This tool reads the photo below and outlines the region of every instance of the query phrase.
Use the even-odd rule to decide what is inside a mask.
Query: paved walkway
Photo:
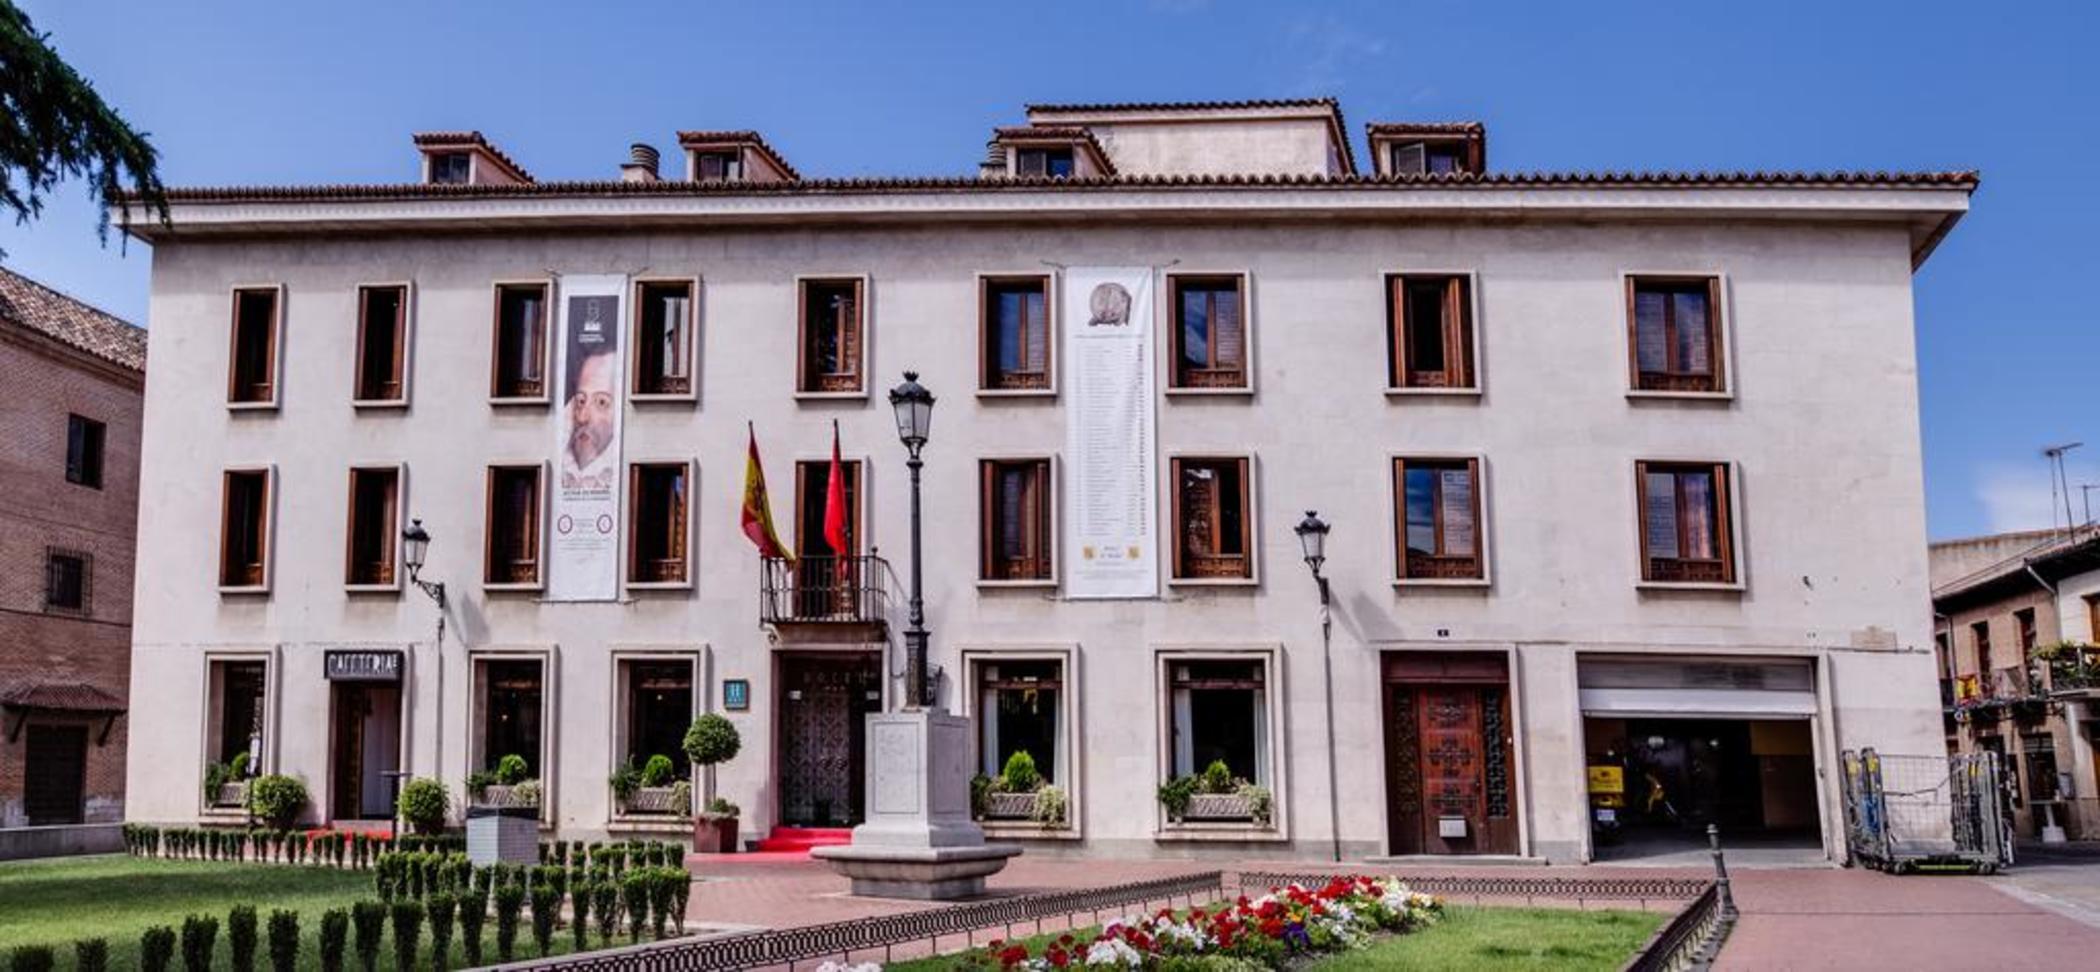
[[[1946,970],[2091,967],[2100,953],[2100,929],[2003,890],[2021,877],[1893,876],[1857,869],[1742,870],[1733,876],[1742,919],[1721,954],[1720,969],[1865,969]],[[812,861],[750,860],[694,856],[687,862],[698,878],[688,911],[691,921],[717,926],[784,927],[904,912],[940,905],[854,898],[846,893],[847,882]],[[995,895],[1120,883],[1209,870],[1323,870],[1320,862],[1219,862],[1050,859],[1023,857],[988,882]],[[1705,876],[1703,868],[1550,867],[1354,864],[1347,869],[1379,874],[1586,877]],[[2047,880],[2100,898],[2100,858],[2066,864]],[[964,946],[956,940],[941,943],[945,950]]]

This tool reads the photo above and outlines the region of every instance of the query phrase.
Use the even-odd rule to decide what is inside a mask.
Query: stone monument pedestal
[[[985,877],[1000,870],[1023,850],[1015,845],[985,843],[983,832],[970,817],[969,787],[973,731],[969,720],[934,709],[871,714],[867,717],[866,822],[854,829],[851,845],[814,848],[811,854],[851,880],[855,895],[951,901],[983,894]]]

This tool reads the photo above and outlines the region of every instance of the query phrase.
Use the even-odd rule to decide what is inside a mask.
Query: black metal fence
[[[876,555],[843,557],[762,558],[760,620],[764,623],[881,623],[887,618],[886,588],[890,576],[887,561]]]
[[[517,963],[500,968],[515,970],[567,970],[573,972],[701,972],[783,966],[828,959],[852,961],[857,953],[866,960],[879,951],[885,960],[895,946],[929,941],[937,951],[943,936],[962,936],[964,947],[975,944],[975,934],[995,930],[1010,936],[1016,927],[1031,924],[1039,931],[1043,920],[1089,914],[1097,924],[1104,912],[1149,911],[1153,905],[1163,906],[1208,904],[1224,896],[1223,872],[1211,871],[1106,887],[1051,892],[832,923],[645,944],[617,949]]]

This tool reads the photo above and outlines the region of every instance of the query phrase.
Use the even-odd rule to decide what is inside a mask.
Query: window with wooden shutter
[[[635,584],[681,585],[689,581],[688,533],[690,466],[685,463],[637,463],[630,468],[629,582]]]
[[[485,533],[485,583],[494,586],[536,586],[541,582],[540,565],[542,468],[537,465],[522,466],[491,466],[487,478],[487,519]]]
[[[644,281],[636,285],[637,331],[634,341],[633,393],[638,396],[685,397],[693,393],[695,318],[694,285],[692,281]]]
[[[863,391],[864,330],[865,314],[863,281],[853,278],[835,279],[807,279],[800,281],[800,392],[855,393]]]
[[[1179,580],[1252,579],[1249,461],[1244,458],[1177,458],[1171,462],[1174,487],[1175,546],[1174,575]]]
[[[106,434],[106,424],[75,414],[68,414],[68,429],[66,476],[68,482],[96,489],[102,488],[103,478],[104,445]]]
[[[346,584],[353,586],[393,586],[396,582],[396,539],[399,535],[398,516],[400,473],[398,467],[352,468],[349,473],[349,504],[346,543]]]
[[[1715,393],[1725,391],[1724,347],[1720,327],[1720,285],[1717,277],[1635,277],[1628,277],[1629,342],[1636,390],[1647,391]]]
[[[1394,462],[1398,506],[1396,520],[1400,525],[1398,566],[1401,579],[1458,580],[1485,578],[1479,460],[1475,459],[1425,459],[1403,458]]]
[[[981,461],[981,579],[989,581],[1038,581],[1052,579],[1054,541],[1049,459]]]
[[[364,286],[359,288],[359,303],[354,400],[361,404],[390,404],[404,402],[407,346],[407,288],[403,286]]]
[[[1470,276],[1454,274],[1407,274],[1388,276],[1389,331],[1388,335],[1389,383],[1393,388],[1436,388],[1467,389],[1474,388],[1471,282]]]
[[[1169,277],[1173,322],[1171,331],[1173,360],[1172,387],[1190,389],[1243,389],[1249,386],[1246,365],[1246,337],[1243,277],[1237,276],[1206,276],[1178,275]]]
[[[1707,583],[1725,584],[1735,582],[1731,528],[1732,516],[1728,467],[1722,463],[1637,463],[1637,487],[1641,521],[1643,580],[1654,582]]]
[[[261,589],[265,586],[270,524],[270,473],[266,470],[229,470],[222,475],[222,514],[219,583],[223,589]]]
[[[498,400],[545,402],[549,393],[546,378],[548,347],[548,287],[544,283],[499,285],[496,289],[496,313],[492,354],[491,397]]]
[[[981,387],[986,390],[1017,391],[1049,390],[1051,386],[1051,326],[1048,295],[1050,282],[1048,276],[984,277],[981,286],[980,326],[983,361]]]
[[[228,402],[237,405],[274,405],[277,400],[278,351],[277,346],[281,308],[281,289],[274,287],[236,289],[233,294],[233,316],[231,332]]]

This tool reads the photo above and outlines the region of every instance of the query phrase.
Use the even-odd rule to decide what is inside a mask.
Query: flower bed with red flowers
[[[1376,935],[1404,933],[1437,920],[1444,906],[1437,897],[1411,891],[1399,879],[1353,876],[1311,888],[1293,884],[1257,898],[1239,897],[1237,901],[1180,913],[1164,910],[1149,918],[1124,918],[1109,923],[1091,936],[1065,935],[1032,949],[1025,943],[995,942],[964,957],[965,967],[1036,971],[1080,967],[1102,967],[1136,969],[1277,969],[1299,958],[1363,947]]]

